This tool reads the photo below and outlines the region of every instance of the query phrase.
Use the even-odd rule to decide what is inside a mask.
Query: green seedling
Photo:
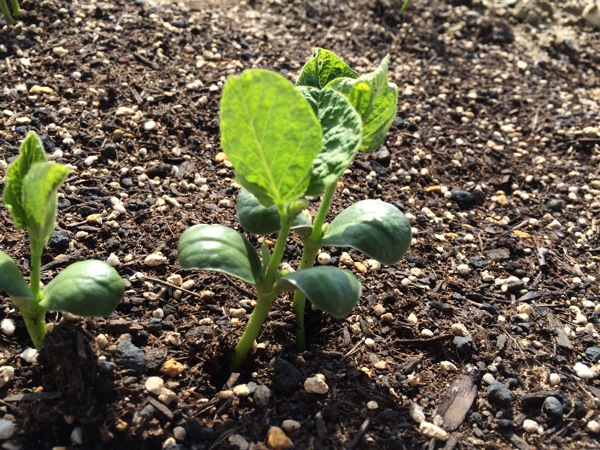
[[[378,200],[362,200],[344,210],[329,223],[324,223],[339,179],[359,150],[370,151],[380,146],[396,114],[397,87],[387,80],[388,56],[372,74],[359,76],[332,52],[317,48],[314,57],[304,67],[295,86],[279,74],[265,70],[253,69],[228,79],[224,87],[221,103],[220,124],[223,150],[234,167],[237,180],[242,187],[237,197],[237,217],[244,230],[253,234],[279,233],[272,251],[263,243],[259,254],[245,237],[233,229],[220,225],[198,224],[185,231],[178,242],[178,257],[182,268],[211,270],[228,274],[256,287],[257,303],[234,354],[233,369],[239,370],[259,333],[274,300],[284,292],[294,291],[293,308],[297,316],[297,345],[300,352],[306,348],[304,317],[307,297],[313,305],[337,318],[349,315],[361,296],[361,285],[354,273],[332,266],[314,266],[317,254],[324,245],[353,248],[384,264],[393,264],[404,256],[411,242],[411,230],[408,220],[396,207]],[[298,234],[304,245],[299,269],[294,272],[279,270],[290,231]],[[307,196],[322,196],[315,218],[309,216]]]
[[[18,0],[10,0],[10,7],[6,0],[0,0],[0,12],[4,18],[7,24],[12,24],[15,22],[14,17],[18,17],[21,11],[20,6]]]
[[[35,133],[29,133],[20,147],[20,155],[6,170],[3,199],[17,227],[26,230],[30,241],[30,281],[29,286],[12,258],[0,249],[0,292],[6,292],[22,316],[35,347],[39,349],[43,343],[46,332],[45,315],[47,311],[66,312],[85,317],[101,317],[110,315],[124,294],[124,282],[114,268],[104,262],[96,260],[79,261],[69,266],[56,276],[45,288],[41,289],[41,265],[43,248],[48,241],[54,228],[57,206],[57,191],[70,172],[65,166],[47,162],[42,142]]]

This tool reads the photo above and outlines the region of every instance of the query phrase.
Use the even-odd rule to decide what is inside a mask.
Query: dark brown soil
[[[28,130],[42,135],[49,158],[73,168],[61,192],[57,231],[45,255],[44,282],[75,260],[116,256],[127,287],[125,298],[111,318],[58,324],[35,365],[18,356],[31,342],[9,299],[3,299],[1,314],[17,323],[16,333],[1,336],[0,366],[13,366],[16,376],[0,389],[0,419],[14,423],[17,430],[2,448],[160,449],[265,448],[270,428],[294,419],[300,428],[283,427],[296,448],[447,448],[598,448],[600,385],[598,318],[600,310],[600,108],[598,35],[576,12],[554,6],[533,25],[515,17],[519,2],[493,7],[486,2],[432,0],[412,3],[402,17],[398,13],[401,2],[270,1],[165,3],[73,1],[23,2],[26,12],[16,26],[0,28],[0,166],[4,172]],[[249,314],[238,320],[231,308],[250,308],[253,292],[238,282],[217,274],[184,272],[177,265],[178,236],[193,223],[218,223],[236,227],[233,170],[219,155],[218,99],[225,77],[251,67],[269,68],[294,79],[315,46],[332,49],[361,73],[374,69],[385,54],[391,54],[390,77],[400,88],[398,115],[382,152],[358,155],[335,200],[332,214],[363,198],[382,198],[408,213],[416,235],[408,256],[397,265],[358,275],[364,283],[362,300],[352,316],[340,321],[309,310],[310,350],[296,353],[289,297],[279,299],[243,372],[230,378],[230,356]],[[0,211],[0,246],[27,272],[28,244],[3,207]],[[449,441],[432,439],[410,415],[411,403],[448,433]],[[144,387],[148,377],[160,376],[174,396],[155,396]],[[325,375],[327,394],[308,394],[302,383],[316,374]],[[238,387],[251,382],[271,388],[267,404]],[[285,256],[292,265],[299,263],[298,243],[291,239]],[[159,251],[167,258],[162,266],[148,267],[144,258]],[[176,273],[191,283],[187,290],[177,290]],[[590,378],[574,370],[577,362],[592,369]],[[336,265],[342,251],[330,249]],[[52,88],[36,95],[34,85]],[[365,262],[364,256],[350,252],[355,261]]]

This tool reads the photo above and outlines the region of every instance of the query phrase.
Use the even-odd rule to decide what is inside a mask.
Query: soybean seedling
[[[42,142],[34,132],[27,135],[20,148],[20,155],[6,170],[3,199],[17,227],[26,230],[30,243],[30,281],[29,286],[12,258],[0,249],[0,292],[5,291],[23,318],[31,339],[38,350],[42,346],[46,332],[45,313],[49,311],[59,311],[87,317],[100,317],[110,315],[124,294],[124,283],[115,269],[106,263],[98,260],[79,261],[69,266],[57,275],[44,289],[40,288],[42,252],[54,228],[57,209],[57,193],[70,171],[63,165],[47,162]]]
[[[13,24],[14,20],[13,16],[18,17],[21,11],[20,6],[18,0],[10,0],[10,8],[6,0],[0,0],[0,12],[4,18],[7,24]]]
[[[185,231],[178,242],[178,257],[182,268],[212,270],[230,275],[255,286],[258,300],[234,353],[233,370],[239,370],[259,333],[274,300],[285,291],[295,291],[293,308],[297,316],[297,346],[301,352],[306,346],[304,319],[306,298],[315,306],[337,318],[345,317],[356,306],[361,294],[361,284],[355,275],[349,271],[330,266],[314,266],[316,256],[323,245],[353,248],[385,264],[393,264],[405,255],[411,242],[411,230],[408,220],[396,207],[378,200],[362,200],[346,208],[329,223],[325,223],[338,180],[360,150],[370,151],[380,147],[396,114],[398,88],[387,80],[388,56],[372,74],[360,76],[332,52],[317,48],[314,57],[305,65],[295,86],[279,74],[267,70],[251,69],[226,80],[221,101],[220,123],[222,148],[235,169],[236,179],[242,187],[237,197],[236,214],[242,227],[251,234],[279,233],[272,251],[263,242],[260,256],[247,239],[236,231],[221,225],[198,224]],[[293,229],[303,242],[303,252],[299,268],[294,272],[280,270],[287,239]],[[307,197],[321,196],[321,202],[313,220],[309,214]]]

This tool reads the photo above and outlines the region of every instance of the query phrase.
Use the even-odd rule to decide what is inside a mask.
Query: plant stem
[[[4,17],[8,25],[10,25],[13,23],[13,19],[11,15],[10,11],[6,2],[6,0],[0,0],[0,11]]]
[[[18,0],[10,0],[11,4],[12,12],[15,17],[17,17],[19,16],[21,11],[20,6]]]
[[[337,181],[326,187],[318,210],[313,223],[313,230],[309,238],[303,239],[303,251],[299,270],[314,267],[315,259],[321,246],[322,228],[333,199],[334,192],[337,184]],[[294,296],[292,307],[296,315],[296,343],[298,352],[302,352],[306,350],[305,311],[306,299],[305,294],[296,289]]]
[[[41,277],[41,262],[43,246],[31,239],[30,250],[30,289],[33,296],[33,300],[31,306],[26,310],[20,311],[23,317],[30,336],[37,350],[42,346],[46,332],[45,315],[45,310],[39,306],[42,297],[42,293],[40,289]]]
[[[287,240],[294,218],[290,218],[285,211],[280,211],[281,219],[281,227],[273,252],[270,257],[264,279],[260,286],[257,286],[258,292],[257,304],[254,309],[245,330],[236,347],[234,355],[233,366],[233,371],[238,372],[243,364],[248,353],[256,340],[265,321],[272,304],[278,294],[274,289],[278,274],[280,265],[285,249]]]

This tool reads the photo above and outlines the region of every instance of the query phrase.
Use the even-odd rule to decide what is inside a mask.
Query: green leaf
[[[277,288],[283,291],[294,290],[299,290],[306,295],[313,305],[337,318],[342,318],[349,314],[359,301],[361,293],[361,285],[355,275],[348,271],[330,266],[321,266],[301,270],[282,276],[277,283]]]
[[[407,218],[393,205],[377,200],[364,200],[356,203],[341,212],[329,225],[325,234],[322,239],[322,245],[353,248],[384,264],[394,264],[405,255],[410,245],[412,237],[410,224]]]
[[[341,175],[351,163],[359,149],[362,133],[361,129],[362,125],[360,116],[344,96],[338,92],[330,89],[323,90],[307,87],[300,87],[299,89],[309,102],[317,115],[323,130],[323,147],[313,162],[310,183],[305,195],[314,196],[319,195],[326,186],[336,182]]]
[[[24,180],[32,165],[39,162],[45,162],[46,158],[42,143],[39,137],[35,133],[30,132],[23,141],[20,148],[20,155],[8,168],[6,172],[3,200],[9,211],[16,225],[21,229],[27,228],[28,222],[28,217],[25,208],[23,195],[22,193]]]
[[[395,117],[398,97],[398,88],[394,83],[388,82],[388,66],[390,58],[388,54],[382,61],[379,67],[373,73],[354,79],[344,78],[336,79],[326,86],[344,94],[361,116],[363,124],[363,133],[360,151],[373,151],[380,147],[384,141],[387,132]]]
[[[27,308],[31,305],[33,298],[29,287],[12,258],[4,252],[0,250],[0,292],[5,291],[18,309],[22,309]]]
[[[296,83],[297,86],[309,86],[321,89],[326,86],[329,82],[342,77],[357,78],[358,74],[355,72],[334,53],[330,51],[320,48],[314,48],[313,53],[314,57],[307,62],[303,68]]]
[[[280,75],[266,70],[254,69],[243,72],[239,77],[229,77],[225,85],[222,96],[220,118],[222,148],[235,168],[238,182],[257,197],[264,206],[275,204],[280,207],[301,197],[308,186],[312,162],[321,148],[322,140],[321,126],[307,101],[289,81]]]
[[[178,246],[178,257],[181,267],[186,270],[195,269],[218,271],[235,277],[255,286],[260,284],[262,280],[262,266],[257,253],[248,240],[236,231],[227,227],[215,224],[211,225],[199,224],[192,227],[185,231],[180,238]]]
[[[65,166],[57,164],[44,162],[33,163],[23,181],[22,193],[24,201],[25,212],[27,216],[27,228],[31,239],[43,243],[47,242],[54,228],[54,224],[57,210],[57,192],[59,187],[69,174],[69,170]]]
[[[123,296],[125,288],[124,282],[116,270],[105,262],[97,260],[86,260],[77,262],[69,266],[56,276],[45,288],[42,292],[42,299],[39,305],[47,310],[66,312],[85,317],[106,317],[112,313]]]
[[[268,207],[263,206],[254,195],[242,187],[237,195],[236,204],[237,202],[236,212],[240,225],[249,233],[260,235],[275,233],[280,230],[280,215],[276,205],[272,205]],[[312,229],[312,223],[307,211],[305,210],[297,215],[291,228],[302,236],[311,234]]]

